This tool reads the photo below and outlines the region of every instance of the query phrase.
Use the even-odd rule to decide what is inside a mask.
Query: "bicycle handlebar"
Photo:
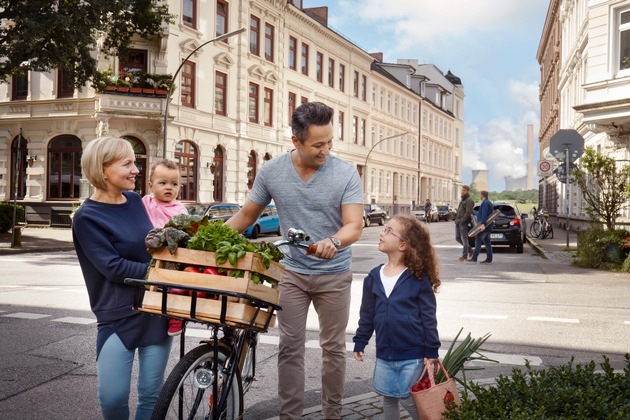
[[[285,245],[292,245],[306,250],[306,255],[314,254],[317,249],[317,245],[313,244],[309,244],[304,242],[310,240],[310,237],[302,230],[293,228],[289,228],[287,232],[287,239],[279,240],[273,243],[278,247]]]

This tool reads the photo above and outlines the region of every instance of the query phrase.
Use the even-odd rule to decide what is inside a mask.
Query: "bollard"
[[[22,231],[22,227],[16,226],[14,226],[12,230],[12,240],[11,247],[13,248],[20,247],[22,246],[21,239]]]

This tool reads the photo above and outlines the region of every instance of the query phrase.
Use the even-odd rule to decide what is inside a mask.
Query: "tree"
[[[603,221],[608,229],[614,229],[616,220],[621,214],[621,210],[628,197],[628,192],[630,172],[630,165],[624,165],[621,169],[617,167],[615,160],[600,153],[591,148],[586,148],[583,155],[580,159],[576,169],[571,173],[582,192],[583,198],[586,203],[586,211],[593,222]]]
[[[168,13],[168,5],[160,0],[115,0],[97,1],[75,0],[39,0],[17,1],[0,0],[0,55],[3,59],[0,63],[0,82],[6,82],[9,77],[23,75],[26,70],[45,72],[58,68],[66,70],[74,79],[75,86],[80,89],[97,74],[97,61],[94,53],[97,49],[106,56],[125,56],[135,35],[146,38],[163,35],[167,23],[173,22],[173,16]]]

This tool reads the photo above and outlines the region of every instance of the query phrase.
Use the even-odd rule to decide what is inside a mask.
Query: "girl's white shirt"
[[[386,297],[389,297],[396,283],[401,275],[407,268],[403,269],[402,271],[397,274],[393,276],[385,276],[384,271],[385,264],[380,269],[380,275],[381,281],[383,285]]]

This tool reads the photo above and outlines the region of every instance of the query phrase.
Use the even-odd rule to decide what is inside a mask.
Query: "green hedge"
[[[587,230],[580,234],[577,252],[574,264],[579,267],[590,268],[596,268],[614,270],[621,270],[623,265],[629,254],[628,239],[630,236],[630,232],[622,229],[608,230],[595,226],[591,226]]]
[[[13,227],[13,211],[14,207],[13,203],[4,202],[0,202],[0,233],[7,232]],[[22,206],[18,205],[16,213],[16,223],[24,223],[25,219],[25,212]]]
[[[625,354],[626,365],[622,373],[615,373],[606,355],[598,370],[594,361],[584,365],[574,365],[572,360],[566,365],[535,371],[526,363],[526,373],[515,367],[510,377],[500,375],[495,386],[481,386],[470,382],[469,390],[473,395],[463,393],[461,406],[448,412],[445,418],[466,420],[495,419],[527,420],[552,419],[630,419],[630,354]]]

